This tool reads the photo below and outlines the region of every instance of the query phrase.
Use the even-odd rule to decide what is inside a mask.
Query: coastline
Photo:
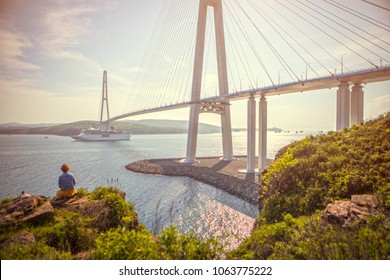
[[[213,186],[229,193],[253,204],[257,204],[259,187],[259,178],[257,174],[253,173],[249,174],[245,173],[240,173],[239,170],[246,169],[246,156],[236,156],[234,160],[230,161],[225,161],[218,157],[206,157],[198,158],[197,162],[191,164],[182,162],[180,158],[152,159],[136,161],[125,166],[126,169],[132,172],[155,175],[174,176],[184,176]]]

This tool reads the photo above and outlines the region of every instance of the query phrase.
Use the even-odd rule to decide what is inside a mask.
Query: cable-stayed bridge
[[[230,111],[231,101],[247,99],[248,139],[248,152],[247,172],[255,172],[256,130],[256,119],[258,123],[258,169],[264,168],[266,163],[267,97],[276,95],[330,88],[337,88],[336,128],[341,129],[363,122],[363,84],[390,80],[390,5],[385,1],[355,1],[352,7],[350,1],[340,0],[325,0],[321,1],[307,0],[248,0],[244,1],[232,0],[170,0],[161,14],[155,31],[156,35],[145,53],[144,63],[130,93],[130,110],[123,114],[113,117],[109,121],[149,113],[190,107],[186,162],[190,163],[196,161],[197,129],[200,112],[215,113],[221,116],[223,154],[224,161],[233,159]],[[260,103],[256,109],[256,97]]]

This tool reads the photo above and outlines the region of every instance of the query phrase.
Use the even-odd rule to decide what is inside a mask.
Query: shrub
[[[120,228],[115,228],[101,234],[96,240],[96,249],[92,253],[92,258],[99,260],[145,260],[160,259],[158,252],[158,246],[152,235],[143,228],[138,231],[132,230],[124,230]]]
[[[134,206],[123,198],[120,191],[114,187],[97,187],[91,194],[91,200],[101,200],[105,202],[110,207],[111,211],[110,220],[113,228],[119,225],[126,226],[130,228],[135,228],[138,224],[138,219],[137,215],[134,210]]]
[[[309,217],[294,218],[290,215],[285,215],[283,221],[272,224],[263,224],[254,231],[251,236],[240,245],[238,249],[230,253],[227,257],[235,259],[290,259],[310,260],[355,259],[381,259],[386,260],[390,258],[390,222],[389,217],[382,215],[367,219],[367,223],[356,226],[350,229],[324,223],[319,214],[315,214]]]
[[[194,260],[217,259],[222,253],[222,247],[216,239],[208,239],[204,241],[192,234],[186,235],[179,233],[175,227],[171,226],[164,230],[163,229],[158,237],[151,234],[143,227],[138,231],[118,228],[110,230],[100,235],[96,240],[96,248],[91,255],[93,259],[111,260],[120,259],[143,260],[157,259],[170,260],[176,259],[181,260]]]
[[[223,252],[221,244],[217,240],[213,238],[205,240],[197,237],[192,233],[186,235],[179,233],[177,229],[170,225],[167,229],[161,231],[159,242],[163,257],[167,259],[190,260],[209,260],[218,258]]]
[[[42,242],[37,242],[39,243],[24,245],[15,243],[11,244],[4,248],[0,249],[0,259],[5,260],[65,260],[72,259],[72,255],[68,252],[59,252],[54,248],[49,246]]]
[[[14,200],[12,198],[6,197],[7,198],[3,198],[0,202],[0,207],[1,207],[5,204],[9,202],[11,202]]]
[[[310,215],[319,209],[325,208],[327,204],[335,200],[348,199],[354,194],[376,193],[388,209],[390,209],[390,137],[390,112],[386,116],[382,116],[375,120],[359,126],[355,126],[349,129],[315,137],[310,136],[301,141],[293,143],[282,149],[268,169],[263,172],[259,201],[261,216],[269,222],[281,221],[284,214],[289,213],[296,217],[303,215]]]
[[[94,239],[96,235],[95,231],[91,227],[91,219],[85,218],[79,214],[74,212],[61,211],[57,211],[57,221],[56,223],[37,228],[31,230],[36,234],[37,239],[42,240],[49,246],[55,248],[60,251],[65,252],[77,253],[91,248],[94,244]]]

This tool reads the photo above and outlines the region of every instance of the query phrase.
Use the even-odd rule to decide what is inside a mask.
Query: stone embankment
[[[240,157],[232,161],[224,161],[218,158],[201,158],[200,161],[192,164],[184,163],[179,159],[159,159],[143,160],[132,163],[126,166],[126,169],[137,173],[161,175],[172,176],[184,176],[216,187],[253,204],[257,204],[259,185],[257,176],[254,174],[245,174],[237,172],[240,169],[245,169],[246,165],[246,160],[244,157]]]

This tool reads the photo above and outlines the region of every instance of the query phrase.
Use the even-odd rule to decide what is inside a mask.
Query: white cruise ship
[[[70,136],[74,139],[78,141],[113,141],[126,140],[130,140],[131,137],[131,133],[127,131],[120,132],[115,130],[103,130],[90,128],[90,129],[83,130],[79,135],[76,135]]]
[[[131,136],[131,133],[127,131],[117,131],[113,129],[109,129],[110,127],[110,122],[108,106],[108,101],[107,78],[107,73],[105,70],[103,73],[103,84],[101,105],[100,118],[99,129],[91,128],[83,130],[79,135],[70,136],[74,139],[78,141],[113,141],[126,140],[130,140]],[[106,107],[107,117],[107,121],[103,122],[103,115],[104,107]]]

